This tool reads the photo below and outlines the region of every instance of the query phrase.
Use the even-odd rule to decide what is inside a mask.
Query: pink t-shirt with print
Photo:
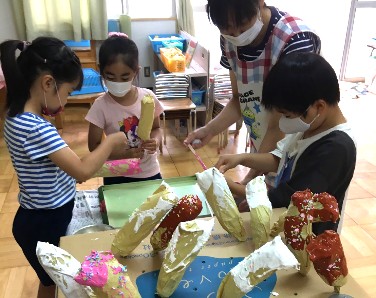
[[[122,130],[127,135],[129,146],[134,148],[139,146],[141,142],[137,134],[138,123],[141,115],[141,101],[145,95],[150,95],[154,98],[155,108],[154,117],[158,117],[163,111],[163,107],[151,90],[137,87],[138,95],[136,102],[129,106],[124,106],[115,101],[108,93],[106,93],[96,99],[85,118],[86,120],[104,130],[105,134],[108,135]],[[134,178],[145,178],[153,176],[159,173],[160,171],[159,163],[157,159],[157,153],[152,154],[145,154],[141,161],[140,165],[141,171],[138,173],[130,176]]]

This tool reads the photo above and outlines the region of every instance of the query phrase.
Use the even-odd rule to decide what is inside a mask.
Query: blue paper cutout
[[[217,258],[205,256],[198,256],[187,269],[178,287],[171,297],[172,298],[213,298],[215,297],[220,284],[225,275],[243,259],[239,257],[235,258]],[[158,297],[156,294],[156,289],[159,270],[145,273],[137,277],[136,282],[141,297],[146,298],[151,298]],[[277,278],[275,273],[264,281],[260,283],[243,297],[262,298],[269,298],[276,284]]]

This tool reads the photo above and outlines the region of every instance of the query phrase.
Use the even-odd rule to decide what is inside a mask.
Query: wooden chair
[[[223,74],[221,75],[215,75],[210,85],[209,95],[211,114],[212,112],[212,118],[216,117],[225,107],[232,97],[232,91],[230,77],[228,74]],[[218,136],[218,147],[217,149],[218,153],[228,145],[228,139],[229,127],[222,132]],[[236,128],[234,136],[235,139],[237,137],[242,126],[243,119],[241,117],[236,123]]]
[[[192,129],[192,113],[196,114],[196,105],[191,100],[191,94],[190,77],[187,75],[175,73],[170,73],[168,74],[160,74],[155,77],[155,81],[154,92],[164,107],[164,111],[160,117],[163,121],[164,139],[164,143],[166,146],[166,120],[175,120],[175,130],[178,137],[180,133],[180,120],[187,120],[187,128],[188,134]],[[194,130],[196,127],[196,115],[194,115]]]

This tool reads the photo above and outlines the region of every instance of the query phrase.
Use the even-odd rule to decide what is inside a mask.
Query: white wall
[[[13,21],[13,14],[11,8],[11,1],[13,0],[0,0],[0,42],[1,42],[8,39],[16,39],[18,38],[15,25]]]
[[[132,30],[132,38],[137,45],[139,52],[139,63],[142,68],[139,75],[140,83],[139,81],[140,86],[147,87],[151,87],[155,84],[153,82],[154,60],[154,56],[152,48],[148,36],[152,34],[170,34],[176,32],[176,20],[161,20],[157,21],[153,20],[154,21],[133,21],[131,26]],[[144,67],[146,67],[149,66],[151,70],[150,77],[144,77]]]

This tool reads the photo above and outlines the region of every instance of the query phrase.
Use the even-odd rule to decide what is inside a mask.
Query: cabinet
[[[184,73],[190,77],[191,82],[190,86],[197,85],[202,86],[201,90],[206,91],[201,105],[196,106],[196,117],[195,121],[200,125],[204,125],[211,119],[211,115],[208,114],[209,108],[208,96],[209,78],[209,67],[210,55],[209,51],[205,48],[198,42],[197,46],[195,51],[189,68],[186,68]],[[161,60],[160,54],[158,54],[153,51],[154,57],[154,71],[160,70],[164,72],[164,73],[168,73]],[[179,34],[186,39],[188,44],[191,39],[195,38],[182,30]]]
[[[75,53],[80,60],[82,68],[90,68],[98,71],[97,61],[96,54],[96,41],[90,39],[90,47],[75,47],[71,46],[71,48]],[[69,96],[67,100],[67,104],[77,104],[86,103],[91,105],[95,100],[98,97],[103,93],[101,92],[99,93],[94,93],[78,95]],[[55,124],[57,129],[63,129],[64,119],[64,113],[61,113],[55,116]]]
[[[76,48],[72,47],[72,49],[78,57],[80,60],[81,64],[83,68],[91,68],[98,71],[96,53],[96,43],[93,39],[90,42],[90,48]]]

